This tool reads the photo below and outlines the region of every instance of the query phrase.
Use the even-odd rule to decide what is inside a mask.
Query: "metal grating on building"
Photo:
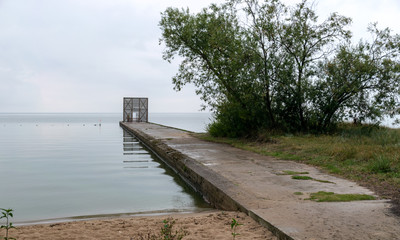
[[[134,98],[124,97],[123,102],[123,122],[148,122],[148,98]]]

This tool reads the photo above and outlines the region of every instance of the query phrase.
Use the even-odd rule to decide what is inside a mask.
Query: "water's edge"
[[[28,221],[24,221],[13,223],[14,226],[25,226],[34,225],[49,224],[79,221],[98,220],[102,220],[114,218],[126,218],[144,216],[158,216],[174,214],[178,214],[199,213],[209,211],[214,209],[210,208],[198,208],[196,209],[173,209],[161,210],[151,211],[135,212],[125,213],[107,214],[89,215],[79,216],[75,216],[63,218],[48,219]]]

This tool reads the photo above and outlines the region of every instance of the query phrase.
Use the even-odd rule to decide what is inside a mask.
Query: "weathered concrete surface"
[[[267,227],[282,239],[400,239],[400,220],[389,212],[390,204],[384,200],[331,203],[321,203],[305,200],[309,193],[321,191],[331,191],[337,193],[347,193],[374,194],[373,192],[350,181],[328,175],[310,166],[289,161],[279,160],[234,148],[224,144],[211,143],[195,138],[187,132],[175,129],[147,123],[123,123],[122,125],[131,130],[134,134],[165,159],[184,177],[190,181],[193,186],[204,194],[214,206],[224,209],[238,209],[246,213]],[[334,183],[294,180],[288,175],[280,175],[284,170],[301,171],[309,172],[308,176],[322,180],[327,180]],[[293,192],[304,192],[303,196],[297,196]]]

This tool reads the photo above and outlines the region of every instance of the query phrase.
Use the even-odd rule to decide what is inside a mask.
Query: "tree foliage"
[[[350,18],[333,13],[325,21],[319,21],[313,7],[305,0],[293,7],[286,6],[277,0],[228,0],[225,4],[217,5],[213,4],[194,15],[187,9],[168,8],[162,15],[160,25],[162,32],[161,42],[165,44],[163,59],[170,61],[177,55],[182,59],[178,72],[173,79],[174,88],[179,91],[186,84],[195,84],[197,93],[205,103],[215,113],[216,119],[208,130],[215,135],[236,136],[251,135],[261,129],[279,129],[285,131],[325,131],[333,127],[339,122],[348,120],[363,121],[378,121],[386,114],[399,107],[400,81],[400,36],[391,34],[389,29],[379,30],[374,23],[368,29],[372,36],[372,41],[361,41],[356,44],[351,43],[351,32],[346,29],[351,22]]]

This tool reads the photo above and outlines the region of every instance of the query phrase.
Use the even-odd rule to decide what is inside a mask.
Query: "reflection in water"
[[[131,134],[125,130],[123,130],[123,155],[131,156],[129,157],[131,158],[127,160],[123,160],[124,166],[125,164],[124,168],[150,168],[150,165],[141,165],[144,163],[150,163],[152,160],[152,158],[148,151],[147,151],[142,147],[137,139]],[[142,164],[140,165],[136,164],[138,163]]]
[[[125,158],[123,161],[124,165],[124,168],[159,168],[160,164],[156,161],[156,157],[146,149],[142,145],[137,138],[127,131],[123,129],[123,154]]]
[[[184,193],[186,193],[192,196],[194,201],[194,205],[199,208],[210,208],[209,204],[204,201],[203,197],[189,186],[168,166],[162,161],[153,153],[150,151],[148,151],[136,137],[124,129],[123,130],[123,155],[129,156],[129,160],[124,160],[123,163],[125,164],[124,168],[144,168],[156,168],[163,169],[165,175],[172,177],[175,183],[182,187]],[[175,201],[179,201],[176,198]]]

